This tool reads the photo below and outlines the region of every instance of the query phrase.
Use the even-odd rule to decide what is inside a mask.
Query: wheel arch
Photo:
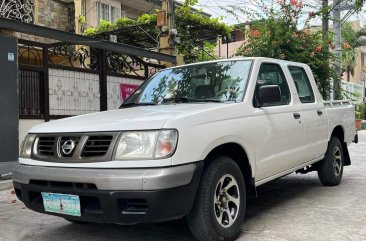
[[[347,166],[351,165],[351,162],[349,153],[348,149],[347,144],[344,140],[345,136],[345,132],[343,127],[341,125],[337,125],[333,130],[331,134],[331,137],[335,137],[338,138],[342,145],[343,152],[344,156],[344,165]]]
[[[206,167],[210,162],[214,161],[215,157],[220,156],[227,156],[233,159],[238,165],[244,178],[245,183],[247,192],[250,195],[257,196],[255,184],[255,180],[252,172],[253,170],[251,165],[247,154],[244,148],[240,144],[233,142],[229,142],[217,146],[211,150],[208,154],[205,159],[204,166]]]

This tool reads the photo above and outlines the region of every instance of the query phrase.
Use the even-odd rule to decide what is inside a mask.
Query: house
[[[230,37],[224,36],[218,39],[218,42],[216,47],[214,49],[216,57],[217,56],[220,58],[230,58],[234,56],[240,47],[244,44],[246,39],[246,35],[245,32],[250,29],[250,23],[246,23],[244,24],[238,24],[234,25],[234,30],[231,32]]]

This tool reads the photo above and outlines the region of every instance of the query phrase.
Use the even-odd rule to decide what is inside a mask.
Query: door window
[[[272,85],[278,85],[280,89],[281,93],[281,101],[271,104],[271,106],[284,105],[286,105],[290,103],[291,98],[289,88],[286,79],[282,70],[280,66],[276,64],[266,63],[265,63],[261,65],[259,72],[256,86],[255,91],[255,97],[253,102],[254,106],[258,106],[258,100],[256,99],[259,89],[261,86]]]
[[[302,67],[290,66],[288,68],[291,74],[295,84],[300,100],[303,103],[311,103],[315,102],[314,94],[309,80],[307,75],[305,71]]]

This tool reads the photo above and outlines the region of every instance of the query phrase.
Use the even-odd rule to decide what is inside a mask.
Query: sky
[[[223,22],[230,24],[236,24],[236,23],[249,21],[251,20],[249,17],[242,14],[236,17],[231,14],[228,14],[225,10],[228,6],[233,5],[240,7],[251,9],[256,9],[258,5],[262,0],[203,0],[199,0],[198,4],[194,7],[201,9],[210,14],[214,17],[223,17]],[[304,12],[310,12],[319,10],[321,7],[321,0],[302,0],[303,3],[310,6],[304,9]],[[359,19],[364,26],[366,23],[366,19],[365,8],[362,13],[358,14],[353,14],[348,20],[355,20]],[[317,18],[310,24],[315,25],[321,25],[321,18]],[[263,0],[269,7],[278,0]],[[343,11],[342,14],[345,15],[347,11]],[[334,1],[330,0],[330,4]]]

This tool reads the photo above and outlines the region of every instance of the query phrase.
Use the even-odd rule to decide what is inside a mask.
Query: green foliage
[[[226,24],[222,22],[220,18],[211,18],[199,13],[202,11],[192,11],[192,6],[197,4],[198,0],[186,0],[181,7],[175,9],[176,17],[176,27],[178,31],[178,35],[181,40],[181,44],[177,45],[178,53],[184,55],[185,61],[187,63],[211,59],[214,54],[213,49],[216,43],[215,39],[212,41],[204,41],[205,50],[203,55],[201,49],[202,43],[201,39],[210,37],[214,38],[219,35],[226,36],[230,35],[232,28]],[[144,14],[136,19],[122,18],[118,20],[113,24],[102,19],[99,26],[87,29],[84,33],[89,36],[94,36],[99,35],[108,40],[109,35],[103,35],[103,32],[144,24],[142,27],[144,31],[139,28],[133,28],[118,35],[118,41],[124,43],[146,48],[152,48],[157,47],[155,40],[150,37],[147,37],[146,33],[154,37],[158,36],[159,30],[156,26],[156,14]]]
[[[366,0],[355,0],[354,2],[355,6],[354,4],[356,12],[360,12],[361,10],[361,9],[366,2]]]
[[[354,75],[354,70],[356,63],[356,58],[355,49],[357,46],[357,39],[358,39],[356,31],[352,28],[352,24],[350,23],[345,23],[342,27],[342,32],[341,30],[343,42],[342,45],[342,63],[343,71],[347,71],[348,79],[350,74]]]
[[[260,16],[262,20],[251,23],[250,30],[246,33],[249,38],[238,51],[237,55],[248,56],[258,56],[275,58],[298,62],[306,63],[312,68],[314,76],[320,91],[324,99],[327,99],[330,91],[330,82],[331,78],[337,78],[334,74],[332,67],[330,66],[330,62],[333,58],[330,48],[334,47],[331,41],[331,36],[323,41],[323,37],[319,31],[311,31],[308,26],[309,20],[316,16],[311,14],[305,22],[305,26],[303,30],[296,29],[300,21],[303,21],[303,6],[300,1],[292,0],[279,1],[280,4],[269,7],[263,3],[260,8],[259,13],[253,13],[252,16],[256,17]]]
[[[355,118],[358,119],[366,119],[366,104],[364,103],[360,103],[355,106]]]
[[[79,23],[81,24],[85,24],[86,22],[86,17],[82,15],[80,15],[78,19]]]
[[[353,75],[356,64],[356,48],[363,46],[366,44],[362,41],[360,41],[361,37],[362,37],[366,36],[366,28],[363,28],[358,31],[356,31],[352,28],[352,24],[350,23],[345,23],[342,27],[342,40],[343,38],[342,47],[342,62],[343,72],[347,72],[347,79],[349,82],[350,76],[351,75]]]

